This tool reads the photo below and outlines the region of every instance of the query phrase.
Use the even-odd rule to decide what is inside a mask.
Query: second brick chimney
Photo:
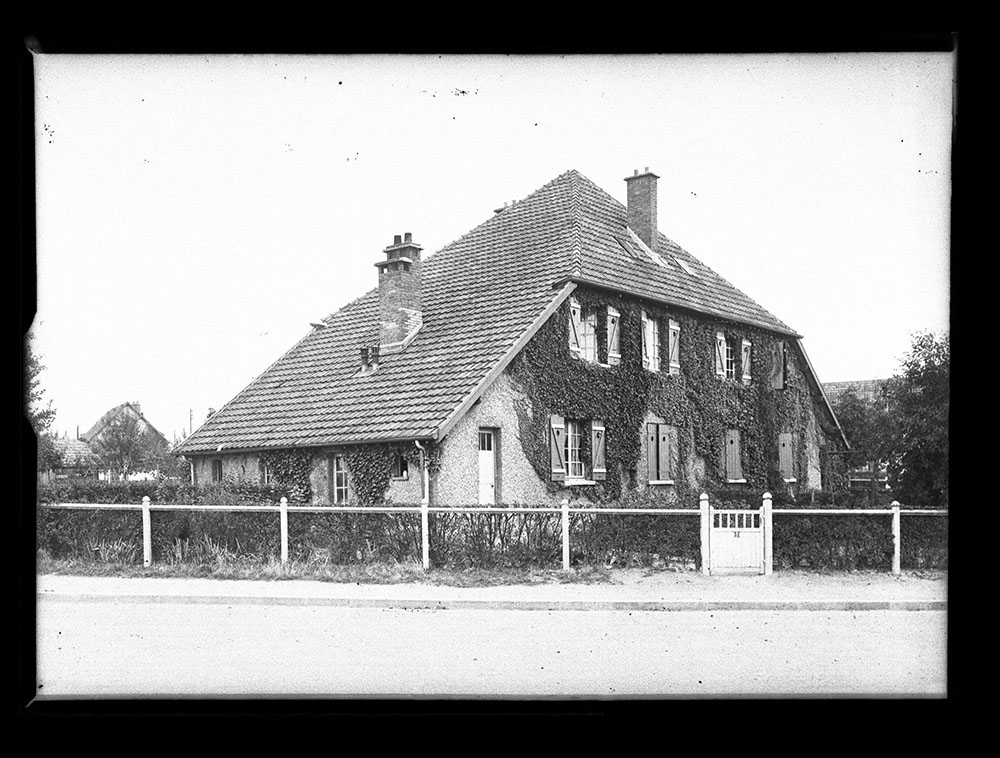
[[[635,170],[634,175],[625,178],[627,185],[627,222],[629,227],[651,250],[655,250],[654,243],[657,231],[657,174],[651,173],[647,166],[642,174]]]
[[[395,234],[393,244],[384,249],[386,259],[375,263],[379,270],[379,315],[380,323],[379,340],[380,352],[384,355],[399,351],[405,346],[405,342],[416,333],[422,324],[422,314],[420,276],[421,262],[420,255],[422,248],[412,241],[411,233],[406,233],[403,238]]]

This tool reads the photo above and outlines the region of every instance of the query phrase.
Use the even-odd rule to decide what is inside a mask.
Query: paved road
[[[41,697],[92,696],[348,696],[571,697],[842,694],[888,696],[944,696],[946,692],[946,613],[937,611],[724,611],[720,612],[590,611],[406,610],[312,606],[145,602],[40,598],[38,605],[38,690]]]

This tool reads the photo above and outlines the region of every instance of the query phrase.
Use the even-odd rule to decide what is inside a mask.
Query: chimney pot
[[[371,347],[371,364],[372,370],[377,369],[379,364],[379,357],[380,349],[378,345]]]
[[[394,235],[394,240],[393,245],[397,245],[401,244],[401,236],[399,235]]]
[[[412,241],[412,234],[408,232],[404,234],[404,242],[408,243]]]

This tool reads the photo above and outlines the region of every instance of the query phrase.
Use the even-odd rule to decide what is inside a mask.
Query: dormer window
[[[596,321],[596,313],[592,311],[585,316],[578,301],[571,299],[570,306],[569,341],[570,350],[573,355],[587,361],[597,362]]]

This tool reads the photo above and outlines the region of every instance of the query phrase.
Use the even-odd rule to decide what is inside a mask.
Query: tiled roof
[[[80,439],[89,443],[94,441],[111,421],[131,411],[134,416],[145,424],[147,431],[151,432],[166,441],[165,436],[152,426],[142,414],[137,405],[132,403],[122,403],[106,412],[91,428],[84,433],[80,435]]]
[[[73,438],[62,437],[53,439],[54,446],[60,457],[60,464],[62,468],[69,468],[77,466],[86,466],[95,465],[99,462],[97,457],[85,441]]]
[[[869,402],[880,401],[883,390],[891,380],[885,379],[870,379],[864,380],[833,382],[829,382],[822,385],[825,392],[831,402],[836,402],[841,396],[849,391],[853,391],[858,398]]]
[[[359,347],[378,342],[378,290],[373,290],[324,320],[325,326],[313,330],[175,449],[183,454],[228,450],[330,445],[396,439],[433,438],[561,294],[558,285],[570,279],[629,291],[638,295],[792,334],[789,328],[661,234],[658,251],[683,259],[697,273],[695,277],[672,262],[665,269],[647,256],[643,260],[630,253],[625,207],[576,171],[568,171],[423,261],[421,276],[423,326],[404,352],[382,357],[380,368],[373,374],[359,375]]]

